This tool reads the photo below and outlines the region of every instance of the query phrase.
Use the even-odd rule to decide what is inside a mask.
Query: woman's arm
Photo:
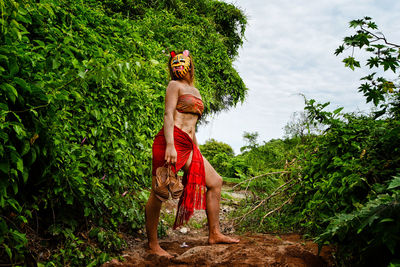
[[[168,85],[166,90],[165,103],[164,126],[164,134],[166,142],[165,160],[169,163],[176,164],[177,157],[177,153],[174,146],[174,135],[173,137],[174,129],[174,114],[179,94],[179,86],[177,82],[171,81]]]

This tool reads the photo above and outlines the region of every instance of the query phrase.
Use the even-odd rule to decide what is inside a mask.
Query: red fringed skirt
[[[183,167],[187,161],[192,151],[193,151],[192,160],[189,169],[183,178],[184,191],[179,201],[176,217],[173,230],[187,222],[193,214],[194,209],[206,209],[206,193],[205,174],[203,157],[198,148],[188,134],[174,125],[174,145],[177,152],[177,160],[175,167],[171,167],[175,173]],[[163,127],[154,139],[152,150],[153,156],[152,166],[152,173],[155,177],[157,168],[163,166],[165,163],[165,155],[166,143],[164,133]]]

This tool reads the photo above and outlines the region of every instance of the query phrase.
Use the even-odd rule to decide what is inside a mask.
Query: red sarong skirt
[[[171,168],[175,173],[183,167],[187,161],[192,151],[193,151],[192,160],[189,169],[185,174],[183,178],[184,190],[179,202],[173,230],[187,222],[193,214],[195,209],[206,209],[206,193],[205,174],[203,157],[200,152],[200,151],[188,134],[174,125],[174,145],[177,152],[177,163]],[[155,177],[157,168],[163,166],[165,163],[165,157],[166,143],[164,133],[164,129],[162,128],[155,138],[153,143],[152,152],[152,173]]]

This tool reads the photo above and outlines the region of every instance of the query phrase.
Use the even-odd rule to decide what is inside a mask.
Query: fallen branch
[[[291,202],[291,201],[296,194],[297,193],[293,193],[283,204],[282,202],[282,205],[270,211],[264,215],[260,223],[260,225],[262,224],[265,218],[273,213],[278,211],[284,206],[290,202]]]
[[[249,182],[257,178],[263,177],[269,175],[277,174],[286,173],[290,173],[287,171],[281,171],[277,172],[272,172],[263,174],[253,177],[252,177],[241,182],[232,187],[232,189],[233,189],[241,184],[242,184],[248,181]],[[247,188],[246,189],[247,191]]]
[[[273,193],[266,198],[264,199],[258,204],[254,207],[248,212],[242,216],[235,219],[240,219],[235,225],[239,224],[244,218],[255,210],[262,205],[262,204],[270,199],[275,196],[293,187],[297,182],[288,187],[283,190],[279,192],[279,190],[293,181],[295,180],[293,179],[292,179],[278,187]]]

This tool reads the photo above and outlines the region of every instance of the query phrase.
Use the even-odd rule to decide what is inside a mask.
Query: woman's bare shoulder
[[[179,94],[180,91],[182,87],[182,84],[181,83],[177,81],[171,80],[168,85],[166,89],[167,94]]]
[[[170,82],[169,80],[168,87],[177,88],[181,87],[181,82],[175,80],[171,80]]]

